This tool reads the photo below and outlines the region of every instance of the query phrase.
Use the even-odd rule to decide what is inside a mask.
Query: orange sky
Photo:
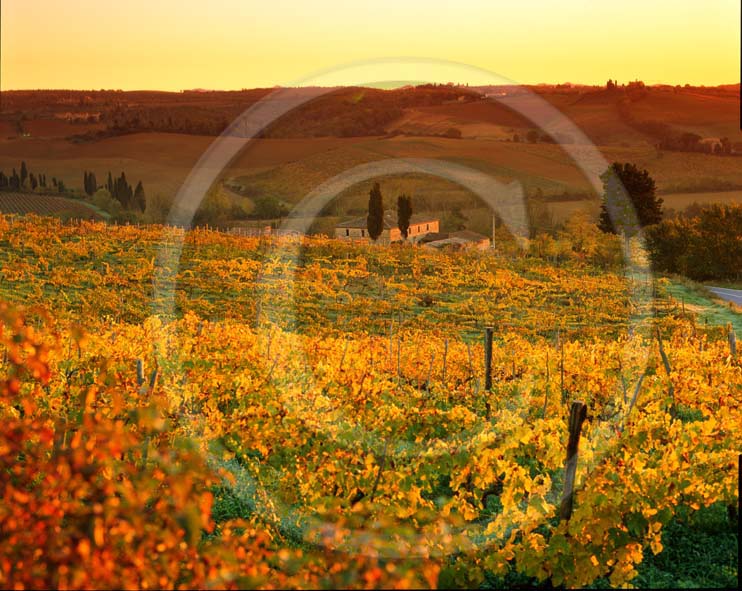
[[[623,82],[639,78],[648,83],[718,84],[739,82],[739,0],[686,1],[682,0],[526,0],[516,1],[480,0],[376,0],[364,4],[338,0],[286,1],[216,0],[209,2],[190,0],[2,0],[1,81],[2,89],[55,88],[106,88],[178,90],[195,87],[229,89],[300,84],[317,72],[327,72],[351,62],[394,56],[408,56],[454,61],[482,68],[523,84],[564,82],[602,84],[610,77]],[[487,83],[474,72],[432,67],[416,76],[416,81]],[[410,72],[387,63],[374,71],[375,81],[325,77],[340,85],[406,79]]]

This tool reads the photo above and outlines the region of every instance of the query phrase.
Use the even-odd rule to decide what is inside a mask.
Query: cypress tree
[[[407,239],[409,231],[410,222],[412,214],[411,198],[408,196],[403,194],[398,196],[397,205],[397,209],[398,227],[404,239]]]
[[[8,179],[5,174],[1,171],[0,172],[0,189],[6,189],[8,186]]]
[[[367,222],[367,227],[370,239],[376,241],[383,232],[384,221],[383,198],[380,189],[379,183],[375,183],[369,194],[369,198]]]
[[[142,182],[139,181],[136,187],[133,198],[133,206],[144,212],[146,205],[146,201],[145,194],[143,188]]]
[[[21,186],[25,185],[25,182],[28,176],[28,172],[27,167],[25,161],[22,161],[21,165],[20,178],[20,184]]]
[[[130,205],[130,188],[127,182],[124,172],[122,170],[121,177],[117,178],[118,184],[118,198],[124,208],[128,208]]]
[[[113,183],[111,192],[112,196],[120,202],[121,202],[120,180],[118,177]]]
[[[109,192],[113,197],[114,194],[114,186],[111,173],[109,170],[108,175],[106,187]]]
[[[38,185],[38,183],[37,179],[33,173],[29,173],[29,179],[32,190],[36,189]]]

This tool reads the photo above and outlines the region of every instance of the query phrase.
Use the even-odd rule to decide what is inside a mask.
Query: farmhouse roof
[[[426,247],[437,248],[441,248],[447,246],[459,247],[460,248],[465,246],[471,244],[471,241],[460,238],[450,237],[449,238],[427,242],[423,245]]]
[[[449,233],[435,232],[431,232],[419,237],[418,242],[422,243],[426,243],[438,240],[446,239],[449,237]]]
[[[489,237],[469,230],[463,230],[450,233],[449,238],[459,238],[467,241],[476,242],[480,242],[485,240],[489,240]]]
[[[341,228],[356,228],[365,229],[367,226],[367,215],[339,222],[336,227]],[[386,210],[384,216],[384,229],[389,230],[398,227],[396,210]],[[440,221],[436,217],[429,214],[413,214],[410,221],[410,225],[420,224]]]
[[[486,236],[469,230],[463,230],[450,233],[439,232],[433,233],[429,233],[419,238],[418,242],[425,244],[446,240],[446,241],[451,240],[454,242],[446,242],[459,244],[468,243],[478,243],[490,239]]]

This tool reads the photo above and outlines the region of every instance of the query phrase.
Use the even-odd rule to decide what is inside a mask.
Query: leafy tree
[[[10,176],[9,185],[11,190],[18,190],[20,187],[20,178],[18,175],[17,171],[13,167],[11,178]]]
[[[117,200],[113,198],[109,191],[104,188],[99,189],[93,194],[92,199],[93,204],[99,208],[114,216],[118,215],[121,211],[121,204]]]
[[[647,229],[646,243],[654,266],[659,271],[682,274],[697,280],[720,279],[738,279],[742,274],[739,262],[742,258],[742,241],[738,240],[742,232],[742,205],[736,204],[727,205],[713,204],[704,206],[693,217],[684,215],[666,221]]]
[[[376,241],[383,231],[384,219],[383,198],[380,189],[379,183],[375,183],[369,194],[367,225],[369,236],[372,240]]]
[[[703,138],[699,135],[694,133],[688,132],[684,132],[680,137],[680,142],[684,150],[689,151],[695,151],[700,150],[700,143]]]
[[[441,228],[446,231],[458,231],[466,229],[466,224],[468,219],[462,212],[460,207],[456,206],[442,219]]]
[[[213,226],[221,226],[227,222],[231,209],[232,202],[223,192],[216,190],[211,190],[201,203],[193,218],[192,223],[193,227],[206,225]]]
[[[272,219],[285,217],[289,212],[288,210],[279,199],[273,196],[262,196],[254,199],[254,206],[250,217],[257,219]]]
[[[7,189],[9,184],[8,178],[1,170],[0,173],[0,190],[5,189]]]
[[[656,187],[654,181],[646,170],[640,170],[635,164],[614,162],[600,177],[603,183],[603,203],[601,209],[599,225],[600,230],[607,233],[623,233],[627,239],[636,234],[641,228],[662,222],[662,199],[656,196]]]
[[[143,217],[144,223],[162,223],[166,221],[172,205],[170,201],[165,196],[160,193],[150,194],[146,197],[146,207]]]
[[[411,199],[408,195],[403,194],[398,196],[397,207],[398,227],[404,239],[407,239],[409,231],[410,222],[412,214],[412,208]]]

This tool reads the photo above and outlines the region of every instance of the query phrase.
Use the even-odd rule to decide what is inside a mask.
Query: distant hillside
[[[388,89],[357,87],[337,88],[283,116],[262,133],[265,138],[359,137],[401,134],[405,135],[523,140],[535,125],[519,114],[519,109],[545,99],[575,124],[597,145],[653,145],[661,139],[659,132],[672,134],[693,133],[703,138],[729,137],[733,141],[742,141],[739,131],[739,84],[715,87],[645,86],[638,82],[609,91],[602,87],[570,85],[506,86],[471,87],[447,85],[422,85]],[[245,91],[129,92],[105,91],[4,91],[0,119],[0,138],[20,137],[43,138],[66,137],[78,142],[94,141],[113,136],[145,132],[160,132],[212,136],[220,134],[239,114],[258,101],[270,96],[274,89],[254,89]]]

